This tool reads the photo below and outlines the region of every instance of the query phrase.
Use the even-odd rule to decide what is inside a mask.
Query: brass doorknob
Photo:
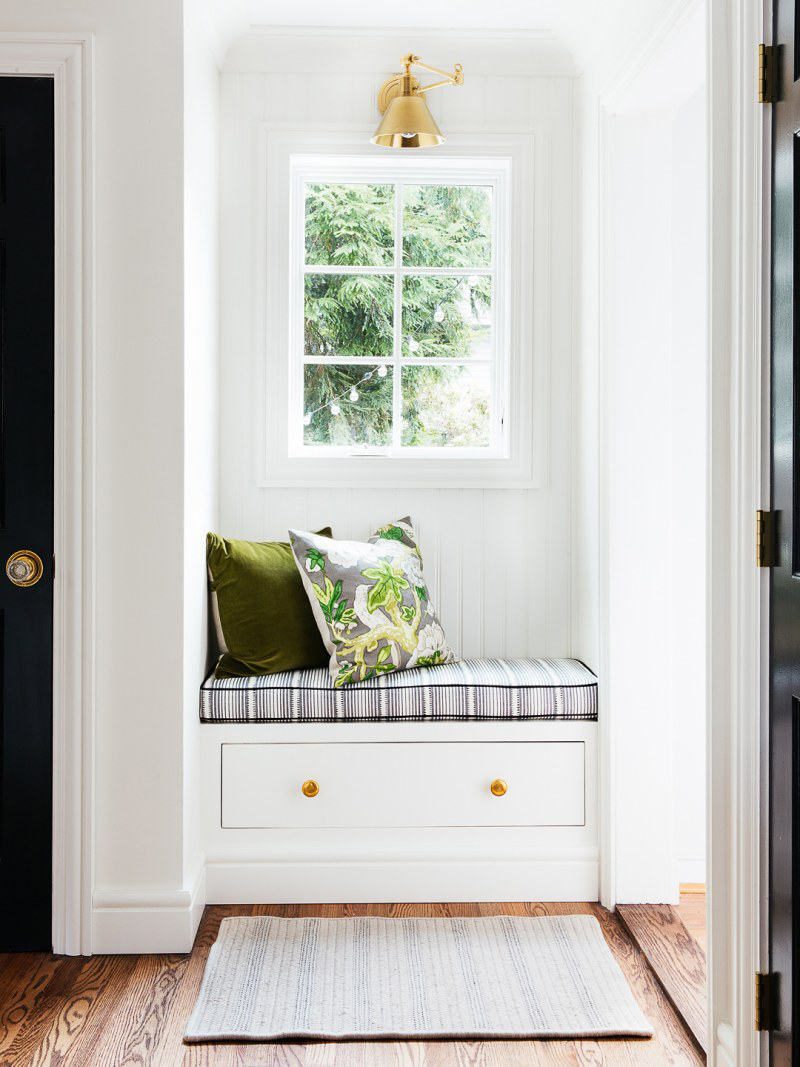
[[[28,587],[36,584],[43,575],[44,567],[42,559],[33,550],[21,550],[12,554],[8,559],[6,565],[6,574],[8,578],[15,586]]]
[[[493,795],[499,797],[505,795],[508,790],[508,784],[505,780],[499,779],[495,779],[490,786],[490,790]]]
[[[315,797],[319,792],[319,784],[314,780],[306,780],[302,785],[301,790],[304,796],[311,798]]]

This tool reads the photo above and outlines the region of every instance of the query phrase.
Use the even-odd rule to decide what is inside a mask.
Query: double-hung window
[[[300,160],[294,168],[290,344],[289,454],[300,457],[369,456],[405,459],[502,457],[506,448],[505,419],[507,379],[507,276],[503,268],[506,245],[506,166],[497,162],[434,162],[345,160]]]

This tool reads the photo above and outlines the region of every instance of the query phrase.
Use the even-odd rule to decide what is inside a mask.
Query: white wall
[[[184,141],[184,20],[181,0],[143,0],[135,5],[103,1],[5,0],[2,21],[4,31],[89,33],[95,36],[94,86],[96,281],[96,717],[94,747],[93,943],[96,951],[186,950],[191,942],[187,851],[184,836],[188,768],[184,765],[185,713],[195,700],[204,658],[196,541],[213,513],[213,425],[204,426],[214,361],[214,296],[213,268],[215,151],[200,129],[202,110],[213,131],[213,93],[208,71],[187,70],[186,91],[204,93]],[[196,187],[192,177],[209,167],[211,178]],[[190,320],[196,322],[201,335],[186,333]],[[194,261],[184,285],[184,265]]]
[[[601,196],[599,144],[600,97],[633,59],[637,49],[655,33],[669,11],[683,0],[606,0],[601,4],[587,0],[560,5],[556,18],[556,33],[568,43],[580,73],[575,80],[573,128],[576,175],[573,212],[574,316],[573,363],[574,368],[571,527],[572,534],[571,587],[572,653],[590,664],[601,666],[601,570],[602,534],[599,523],[600,507],[599,409],[604,386],[600,366],[601,304]],[[607,753],[603,761],[609,768],[613,754]]]
[[[542,221],[537,236],[537,268],[550,272],[551,306],[537,308],[549,396],[550,428],[546,488],[534,490],[374,490],[266,489],[257,487],[256,420],[263,417],[257,392],[259,352],[255,343],[259,293],[256,288],[257,205],[264,192],[255,186],[258,124],[274,122],[308,128],[341,124],[364,130],[365,143],[378,120],[375,100],[378,87],[408,48],[406,38],[337,39],[335,50],[314,36],[286,36],[249,35],[230,51],[222,78],[222,401],[221,533],[253,539],[284,538],[290,525],[312,528],[330,524],[338,536],[364,538],[381,522],[410,513],[418,526],[426,566],[449,639],[467,656],[568,655],[571,649],[570,586],[571,356],[572,334],[571,282],[572,77],[562,49],[543,50],[541,45],[415,38],[415,48],[425,60],[443,66],[464,62],[465,85],[433,94],[429,101],[444,131],[469,128],[533,132],[538,168],[534,195]]]
[[[240,402],[253,391],[253,229],[255,128],[260,121],[375,123],[376,88],[409,45],[404,38],[342,42],[343,60],[317,37],[305,40],[302,65],[288,39],[275,39],[266,53],[256,35],[234,49],[220,88],[222,337],[220,504],[216,502],[216,80],[201,9],[173,0],[144,0],[134,5],[95,0],[5,0],[4,30],[95,33],[97,440],[97,681],[94,872],[96,950],[187,948],[198,846],[192,808],[196,795],[196,695],[206,656],[202,536],[217,520],[223,533],[254,538],[282,537],[289,524],[332,524],[341,535],[362,536],[388,517],[411,511],[418,523],[433,587],[449,634],[465,655],[578,655],[597,668],[600,596],[597,551],[598,244],[596,115],[599,86],[632,37],[664,10],[666,3],[620,4],[603,10],[604,72],[595,67],[579,80],[575,107],[573,69],[561,49],[529,39],[489,45],[487,41],[419,40],[419,51],[434,63],[465,62],[466,85],[436,94],[431,103],[442,125],[532,131],[549,164],[538,171],[534,199],[549,206],[545,268],[552,274],[552,306],[534,311],[547,317],[550,421],[547,487],[529,491],[332,492],[258,489],[251,444],[258,407]],[[573,217],[573,148],[580,150],[583,179]],[[232,198],[234,170],[251,176],[245,199]],[[530,560],[521,577],[508,546],[521,546]],[[140,908],[150,904],[160,913],[139,927]],[[573,280],[581,285],[579,315],[572,314]],[[445,535],[456,531],[460,551],[445,551]],[[347,63],[332,79],[328,64]]]
[[[670,120],[646,114],[616,118],[611,136],[607,221],[614,243],[604,282],[609,298],[603,389],[607,400],[603,414],[604,444],[601,490],[607,501],[607,584],[605,624],[608,655],[604,684],[615,726],[618,894],[625,902],[655,900],[673,880],[673,790],[672,707],[678,688],[671,666],[673,628],[672,491],[672,385],[670,369]]]
[[[673,601],[678,607],[673,616],[673,668],[680,685],[673,701],[675,820],[675,853],[678,882],[705,882],[706,833],[705,828],[706,733],[705,570],[699,549],[704,540],[707,493],[704,432],[707,426],[707,256],[705,246],[708,219],[705,182],[707,130],[704,86],[699,87],[673,115],[671,133],[671,232],[671,289],[670,354],[673,417],[672,496],[675,505],[672,522]]]
[[[581,337],[577,355],[578,380],[597,383],[598,438],[589,421],[578,423],[575,524],[583,540],[576,542],[575,576],[597,574],[597,640],[600,647],[604,854],[603,894],[605,902],[675,900],[679,878],[703,870],[704,776],[704,531],[706,417],[704,387],[707,364],[705,310],[705,157],[702,148],[704,53],[703,6],[679,1],[673,4],[623,5],[618,46],[602,51],[578,82],[582,183],[580,203]],[[587,609],[594,610],[592,583],[574,578],[578,642],[594,640]]]
[[[687,7],[687,0],[605,0],[603,4],[588,2],[561,5],[555,30],[569,45],[581,74],[574,81],[574,152],[576,171],[574,214],[575,332],[573,349],[574,371],[574,418],[572,526],[573,545],[571,586],[574,654],[592,663],[599,663],[601,559],[602,534],[599,528],[599,410],[603,389],[600,368],[600,338],[604,320],[600,302],[602,270],[601,261],[600,101],[649,44],[668,32],[676,13]],[[668,96],[676,82],[673,70],[664,77],[664,91]]]
[[[202,869],[199,817],[200,803],[198,685],[209,672],[214,654],[213,637],[210,641],[204,535],[218,525],[219,481],[219,314],[219,70],[215,53],[216,35],[205,0],[184,0],[184,205],[184,313],[185,335],[184,382],[184,647],[183,665],[184,747],[184,884],[196,893],[195,912],[200,906],[202,887],[195,884]]]

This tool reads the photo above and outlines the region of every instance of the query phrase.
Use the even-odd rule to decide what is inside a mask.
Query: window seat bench
[[[245,678],[207,679],[200,691],[200,720],[205,723],[400,722],[480,720],[538,720],[595,721],[597,717],[597,678],[584,664],[574,659],[473,659],[440,666],[388,673],[355,685],[334,689],[326,667]]]
[[[335,690],[326,668],[247,678],[206,680],[201,690],[199,821],[204,858],[205,900],[209,903],[548,900],[596,900],[598,892],[597,761],[597,679],[587,667],[573,659],[473,660],[388,674]]]

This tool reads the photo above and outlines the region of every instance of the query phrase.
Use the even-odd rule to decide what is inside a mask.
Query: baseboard
[[[206,899],[208,904],[289,903],[479,902],[528,901],[595,901],[598,897],[598,864],[596,856],[588,857],[584,854],[567,858],[513,861],[471,862],[267,862],[208,858],[206,869]]]
[[[92,921],[92,950],[94,954],[186,953],[191,951],[205,904],[205,866],[201,864],[192,881],[191,889],[171,891],[140,891],[110,890],[96,892],[93,896]]]
[[[191,890],[143,891],[107,890],[93,894],[93,953],[181,953],[190,952],[205,904],[293,903],[473,902],[540,901],[584,902],[598,900],[598,861],[595,849],[578,848],[547,857],[517,860],[463,861],[313,862],[290,859],[282,861],[247,853],[210,855],[196,873]]]
[[[683,857],[677,859],[676,863],[677,879],[679,883],[685,883],[704,884],[707,880],[707,867],[705,857]]]
[[[207,887],[205,858],[203,858],[194,880],[190,903],[190,922],[191,940],[193,945],[207,901]]]

